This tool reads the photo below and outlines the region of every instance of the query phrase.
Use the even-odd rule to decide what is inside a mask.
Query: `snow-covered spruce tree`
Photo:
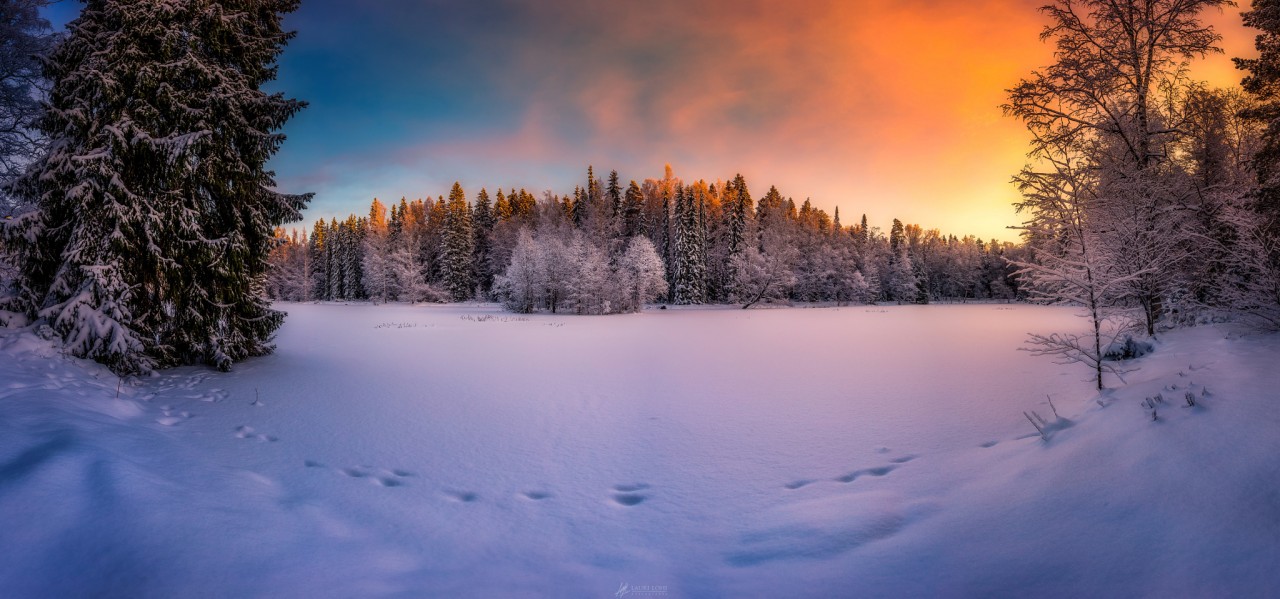
[[[351,300],[366,299],[364,279],[363,260],[365,246],[364,241],[367,231],[367,220],[351,214],[343,225],[347,240],[343,266],[345,273],[344,277],[346,284],[344,291],[344,299]]]
[[[493,230],[496,224],[496,217],[487,190],[482,188],[477,196],[473,212],[473,270],[476,284],[481,293],[487,296],[491,290],[495,269],[492,259],[492,240]]]
[[[143,373],[158,367],[201,362],[226,370],[237,360],[271,351],[270,339],[285,314],[272,310],[261,292],[275,225],[296,219],[311,195],[280,194],[265,164],[285,140],[278,129],[306,104],[260,89],[276,75],[275,60],[293,34],[281,30],[283,15],[296,9],[299,0],[89,0],[45,65],[52,86],[48,109],[38,127],[50,140],[50,149],[19,183],[18,192],[37,208],[6,228],[22,262],[16,307],[31,317],[48,320],[72,354],[97,360],[119,373]]]
[[[1235,59],[1237,67],[1248,72],[1242,83],[1244,90],[1256,99],[1256,105],[1245,112],[1247,116],[1263,125],[1262,146],[1253,159],[1259,187],[1257,209],[1269,219],[1268,227],[1280,228],[1280,0],[1253,0],[1251,9],[1243,13],[1244,25],[1258,30],[1255,45],[1259,57],[1248,59]]]
[[[675,240],[674,247],[675,289],[674,304],[700,304],[705,302],[705,275],[706,267],[702,255],[702,240],[698,206],[692,187],[678,187],[676,191]]]
[[[641,233],[642,227],[642,216],[644,197],[639,185],[633,179],[626,190],[619,217],[621,221],[620,231],[623,238],[628,239]]]
[[[323,300],[329,298],[329,272],[327,254],[327,241],[328,229],[323,219],[319,219],[314,224],[312,233],[308,242],[309,260],[310,265],[309,278],[310,289],[309,298],[315,300]]]
[[[445,210],[441,233],[440,258],[440,271],[442,283],[448,290],[454,301],[463,301],[469,299],[474,289],[473,267],[474,237],[470,208],[461,185],[455,181]]]

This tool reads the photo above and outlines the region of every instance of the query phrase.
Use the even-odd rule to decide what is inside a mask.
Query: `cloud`
[[[379,142],[320,160],[318,169],[331,174],[330,188],[347,193],[419,196],[442,192],[456,178],[473,188],[498,185],[571,190],[587,164],[618,169],[626,179],[656,176],[667,161],[685,178],[727,178],[742,171],[758,196],[772,183],[798,199],[808,196],[828,211],[838,203],[846,215],[866,212],[879,224],[896,217],[953,232],[1009,237],[1002,228],[1018,221],[1009,203],[1016,197],[1008,179],[1022,165],[1026,144],[1021,125],[1000,115],[1003,90],[1051,58],[1051,49],[1040,41],[1039,1],[829,0],[783,3],[760,0],[691,0],[603,1],[480,0],[473,2],[376,3],[359,17],[380,52],[397,51],[393,71],[361,74],[361,78],[392,77],[398,97],[419,97],[418,106],[396,104],[360,115],[360,127],[380,131]],[[1242,35],[1231,15],[1209,17],[1229,30],[1233,49]],[[1207,71],[1216,79],[1226,77],[1220,63]]]

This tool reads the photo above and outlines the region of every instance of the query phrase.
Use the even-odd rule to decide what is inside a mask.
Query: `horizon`
[[[1010,179],[1025,162],[1029,139],[1021,123],[1000,113],[1006,89],[1051,60],[1051,48],[1038,39],[1044,22],[1036,1],[963,3],[818,1],[801,15],[782,7],[711,0],[689,4],[663,0],[636,11],[624,6],[562,1],[553,7],[519,0],[486,0],[458,7],[431,0],[356,7],[336,0],[307,0],[284,23],[298,35],[282,53],[278,78],[267,87],[310,104],[282,130],[288,139],[270,165],[283,192],[317,193],[301,219],[283,227],[305,229],[314,221],[364,213],[375,197],[386,203],[444,196],[457,180],[472,201],[482,187],[568,194],[584,182],[589,164],[603,178],[616,169],[623,181],[661,177],[665,163],[685,182],[726,180],[743,173],[756,200],[772,185],[799,204],[807,199],[830,215],[839,206],[847,223],[866,213],[870,223],[884,230],[894,218],[951,235],[1018,242],[1017,192]],[[1253,56],[1252,33],[1240,23],[1241,6],[1203,15],[1223,37],[1223,53],[1194,63],[1191,77],[1219,87],[1238,86],[1241,77],[1230,58]],[[78,14],[80,3],[62,0],[45,11],[58,30]]]

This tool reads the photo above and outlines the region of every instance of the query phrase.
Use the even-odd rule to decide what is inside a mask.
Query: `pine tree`
[[[367,220],[351,215],[343,225],[346,235],[346,249],[343,266],[345,270],[344,278],[346,282],[344,299],[351,300],[358,300],[367,297],[364,292],[363,270],[364,242],[367,225]]]
[[[671,207],[670,195],[664,192],[662,197],[661,212],[659,219],[657,237],[660,246],[666,275],[668,280],[668,301],[674,303],[675,293],[675,277],[674,256],[672,238]],[[668,164],[667,169],[668,177],[670,174],[670,167]]]
[[[641,233],[641,222],[644,198],[641,190],[636,181],[632,180],[629,185],[625,194],[621,217],[623,223],[621,233],[623,237],[628,239]]]
[[[902,247],[905,237],[903,223],[898,219],[894,219],[890,230],[889,243],[890,251],[896,255]]]
[[[311,293],[310,298],[321,300],[328,298],[329,282],[329,273],[327,259],[327,228],[324,221],[320,219],[315,222],[309,245],[311,270],[310,276]]]
[[[610,208],[610,215],[616,219],[619,215],[622,209],[622,192],[617,171],[612,169],[609,176],[607,188],[607,198]]]
[[[235,361],[271,351],[270,338],[285,316],[271,308],[262,294],[274,227],[297,218],[310,196],[280,194],[265,164],[284,140],[275,131],[306,104],[260,90],[275,74],[274,62],[292,35],[281,30],[282,15],[297,8],[297,0],[199,2],[90,0],[45,65],[45,75],[53,82],[48,109],[38,126],[51,140],[52,150],[32,165],[17,191],[37,209],[9,228],[23,264],[17,308],[52,324],[72,354],[98,360],[119,373],[142,373],[160,367],[201,361],[225,370]]]
[[[494,208],[494,212],[495,216],[498,221],[505,221],[510,219],[513,213],[512,206],[500,187],[497,192]]]
[[[338,224],[336,217],[331,219],[326,234],[326,257],[329,285],[327,296],[328,300],[340,300],[345,297],[346,257],[346,245],[347,241],[345,229]]]
[[[486,189],[482,188],[477,197],[473,212],[473,266],[476,282],[482,292],[487,295],[492,287],[492,281],[494,274],[494,266],[491,260],[491,236],[496,222],[496,218]]]
[[[705,265],[700,232],[699,211],[692,188],[683,188],[678,186],[676,192],[676,225],[674,254],[675,270],[675,290],[674,303],[679,304],[702,304],[705,300]]]
[[[474,242],[471,212],[460,183],[455,182],[446,205],[442,228],[440,252],[441,280],[455,301],[463,301],[470,298],[474,288],[474,282],[472,269],[474,248]]]
[[[582,228],[588,214],[588,199],[581,187],[575,187],[573,196],[572,203],[567,205],[567,214],[571,215],[571,219],[575,227]],[[568,198],[566,198],[566,203],[568,202]]]

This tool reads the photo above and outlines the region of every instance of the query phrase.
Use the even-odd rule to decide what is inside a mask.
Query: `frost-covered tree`
[[[297,301],[305,301],[309,299],[310,289],[309,277],[310,267],[309,260],[310,250],[305,234],[300,237],[296,230],[287,235],[282,228],[275,231],[275,245],[268,259],[269,273],[265,290],[268,297],[274,300]]]
[[[567,240],[556,234],[543,234],[537,239],[540,250],[537,254],[541,261],[541,270],[543,274],[542,298],[545,306],[551,313],[557,313],[573,297],[575,285],[579,277],[579,266],[577,262],[581,255],[581,237],[572,234]]]
[[[760,245],[748,244],[739,255],[734,258],[734,270],[736,274],[735,289],[737,299],[743,303],[743,309],[747,309],[761,301],[770,301],[785,298],[790,288],[795,282],[793,266],[798,254],[797,250],[780,230],[774,228],[764,229],[760,239]]]
[[[575,305],[577,314],[606,314],[616,310],[616,298],[618,290],[610,268],[608,256],[597,246],[586,239],[579,239],[572,247],[577,255],[574,261],[577,268],[569,289],[569,301]]]
[[[200,362],[226,370],[237,360],[271,351],[270,339],[285,315],[271,309],[262,292],[275,226],[298,218],[310,195],[281,194],[265,164],[285,140],[277,130],[305,104],[261,89],[276,76],[275,61],[292,35],[281,28],[282,17],[297,8],[298,0],[89,0],[45,65],[45,74],[52,82],[48,109],[37,126],[50,140],[49,152],[35,162],[17,186],[18,194],[36,208],[5,228],[22,264],[15,307],[31,319],[47,319],[72,354],[97,360],[119,373],[143,373],[158,367]]]
[[[1116,268],[1128,270],[1126,296],[1143,307],[1147,333],[1155,333],[1155,323],[1164,316],[1166,300],[1177,291],[1169,264],[1178,245],[1169,238],[1181,231],[1176,212],[1185,201],[1181,186],[1170,184],[1167,156],[1181,129],[1170,106],[1186,86],[1186,68],[1191,60],[1219,52],[1219,35],[1201,20],[1201,12],[1233,4],[1228,0],[1055,0],[1041,9],[1050,19],[1041,37],[1055,44],[1055,61],[1009,90],[1005,113],[1023,121],[1032,135],[1032,158],[1051,161],[1047,154],[1064,149],[1072,153],[1090,152],[1091,167],[1100,171],[1090,211],[1107,211],[1109,226],[1097,227],[1093,242],[1109,252]]]
[[[362,254],[362,281],[365,296],[374,301],[384,303],[397,296],[396,282],[391,263],[391,257],[393,246],[387,219],[385,206],[375,198],[370,208],[370,214],[363,241]]]
[[[494,291],[501,295],[507,309],[519,313],[531,313],[538,308],[542,301],[546,278],[541,246],[537,243],[528,229],[521,229],[511,255],[511,260],[505,271],[495,279]]]
[[[617,287],[622,290],[620,312],[639,312],[644,304],[666,294],[667,286],[663,263],[652,242],[644,236],[634,236],[629,241],[618,265],[617,272]]]
[[[1128,324],[1116,307],[1123,294],[1122,287],[1145,272],[1125,272],[1117,265],[1113,248],[1102,242],[1109,230],[1109,224],[1094,215],[1099,214],[1098,173],[1087,156],[1082,156],[1070,147],[1059,145],[1057,151],[1040,153],[1049,166],[1040,170],[1026,169],[1015,179],[1024,198],[1016,207],[1029,218],[1024,225],[1029,242],[1035,250],[1035,260],[1017,262],[1019,273],[1030,291],[1032,300],[1081,307],[1089,324],[1089,334],[1056,333],[1031,335],[1029,349],[1033,354],[1055,357],[1066,363],[1081,363],[1090,367],[1097,390],[1104,389],[1104,373],[1121,374],[1120,370],[1105,360],[1105,350]]]
[[[35,121],[40,113],[40,99],[47,89],[47,80],[43,77],[40,61],[49,51],[55,39],[48,21],[40,15],[40,9],[49,4],[48,0],[6,0],[0,3],[0,222],[15,215],[22,207],[8,188],[18,177],[26,166],[38,157],[44,146],[45,137],[36,127]],[[4,247],[0,239],[0,251]]]

